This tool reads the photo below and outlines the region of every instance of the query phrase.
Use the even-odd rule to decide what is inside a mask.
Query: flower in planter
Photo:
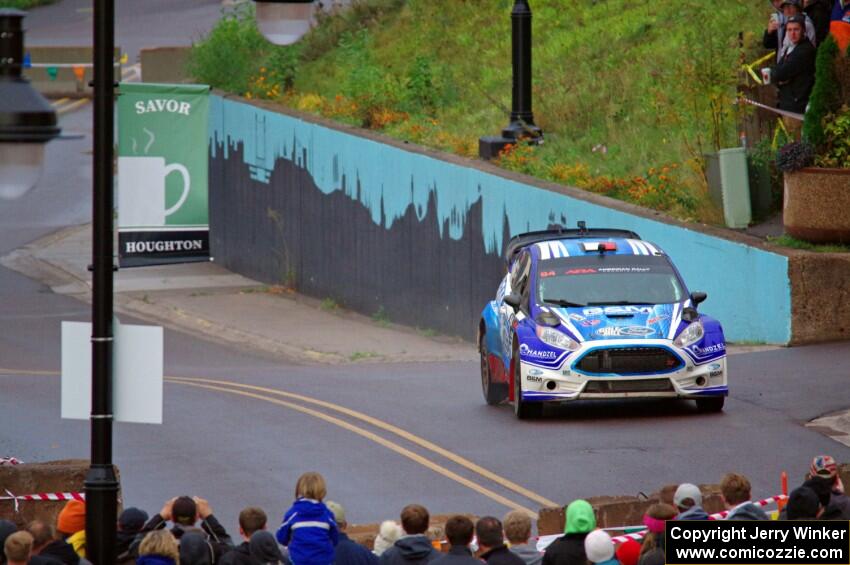
[[[786,173],[792,172],[812,165],[814,161],[814,149],[812,145],[804,141],[795,141],[787,144],[780,148],[776,157],[776,165],[779,170]]]

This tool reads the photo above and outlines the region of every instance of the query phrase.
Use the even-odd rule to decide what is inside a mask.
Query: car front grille
[[[588,374],[619,374],[632,375],[664,373],[676,370],[683,366],[683,362],[669,350],[661,347],[631,347],[629,348],[616,348],[592,350],[582,357],[576,365],[576,369]]]
[[[604,381],[589,381],[582,393],[587,394],[621,393],[630,392],[672,392],[675,390],[670,380],[666,379],[645,379],[613,381],[608,380]]]

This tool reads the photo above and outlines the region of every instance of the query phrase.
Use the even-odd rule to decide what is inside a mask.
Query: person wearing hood
[[[329,565],[334,562],[334,551],[339,539],[338,527],[331,512],[322,501],[327,493],[326,482],[318,472],[308,472],[300,476],[296,484],[295,492],[296,500],[283,517],[283,521],[276,533],[277,541],[288,548],[290,557],[294,565]]]
[[[215,557],[213,549],[202,533],[191,532],[183,535],[179,543],[179,561],[180,565],[213,565]]]
[[[404,507],[401,513],[401,524],[404,535],[394,543],[392,547],[383,552],[379,559],[382,565],[392,565],[423,564],[428,563],[440,557],[440,552],[435,549],[426,535],[429,525],[430,517],[426,508],[417,504],[411,504]]]
[[[590,563],[597,565],[620,565],[618,560],[615,557],[615,551],[614,544],[609,534],[603,530],[599,529],[589,533],[585,539],[585,552]]]
[[[326,505],[332,513],[339,529],[339,541],[335,549],[334,563],[337,565],[378,565],[378,557],[366,548],[360,544],[355,542],[349,538],[346,532],[348,526],[344,508],[341,504],[331,501],[327,501]]]
[[[666,521],[673,520],[677,516],[676,508],[666,503],[657,503],[650,506],[644,516],[643,521],[644,525],[647,526],[648,532],[644,539],[639,558],[638,565],[665,565],[665,527]]]
[[[565,535],[557,539],[547,547],[542,561],[543,565],[586,565],[586,557],[584,541],[588,534],[596,528],[596,520],[592,506],[587,501],[579,499],[572,502],[567,506],[566,513]]]
[[[640,557],[641,545],[635,539],[629,539],[617,546],[615,553],[617,559],[621,565],[637,565]]]
[[[695,485],[688,483],[682,483],[678,487],[674,495],[674,503],[679,512],[675,520],[708,520],[709,516],[702,507],[702,495],[700,489]]]
[[[402,537],[403,533],[401,526],[392,520],[386,520],[381,523],[378,534],[377,534],[373,543],[373,553],[379,557],[388,549],[393,546],[396,541]]]
[[[139,546],[139,556],[136,561],[136,565],[177,565],[179,562],[179,551],[177,541],[171,533],[164,529],[159,529],[146,534]]]
[[[543,555],[534,545],[529,543],[529,539],[531,535],[532,520],[527,513],[517,510],[513,510],[506,515],[503,522],[505,535],[510,545],[510,550],[522,559],[526,565],[540,565],[542,562]]]
[[[462,515],[457,515],[449,518],[446,523],[445,528],[445,535],[450,547],[448,552],[442,555],[432,563],[434,565],[481,565],[481,561],[473,556],[470,546],[473,539],[475,527],[471,519]]]
[[[149,518],[148,514],[145,511],[135,507],[130,507],[123,510],[118,519],[116,533],[116,552],[118,563],[132,562],[133,559],[129,551],[131,545]]]
[[[763,46],[767,49],[777,50],[776,60],[779,61],[786,55],[786,51],[792,47],[786,33],[785,27],[788,20],[795,15],[799,15],[805,18],[805,35],[813,46],[817,45],[817,37],[814,22],[804,13],[801,0],[771,0],[771,5],[775,11],[771,16],[763,36]]]
[[[769,518],[763,509],[759,506],[751,502],[751,486],[749,480],[742,475],[734,473],[729,473],[723,477],[720,485],[722,497],[727,510],[730,510],[725,520],[740,521],[759,521],[768,520]]]
[[[283,555],[277,542],[272,534],[265,530],[259,530],[252,535],[249,542],[250,555],[254,563],[262,565],[289,565],[290,561]]]
[[[504,543],[503,530],[501,522],[497,518],[490,516],[486,516],[479,519],[476,524],[476,529],[477,543],[480,549],[479,557],[489,565],[524,565],[524,561],[515,554],[510,551]]]

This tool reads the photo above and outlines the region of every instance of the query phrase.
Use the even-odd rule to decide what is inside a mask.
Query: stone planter
[[[850,169],[805,168],[784,175],[784,195],[783,218],[785,233],[799,239],[815,243],[850,243],[850,184]]]

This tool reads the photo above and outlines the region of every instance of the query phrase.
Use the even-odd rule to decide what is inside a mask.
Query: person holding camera
[[[795,16],[803,16],[805,35],[813,46],[817,44],[815,27],[812,21],[803,11],[801,0],[772,0],[771,4],[775,11],[771,16],[763,36],[763,46],[767,49],[773,49],[777,51],[777,62],[781,60],[791,45],[786,33],[786,25],[789,19]]]

